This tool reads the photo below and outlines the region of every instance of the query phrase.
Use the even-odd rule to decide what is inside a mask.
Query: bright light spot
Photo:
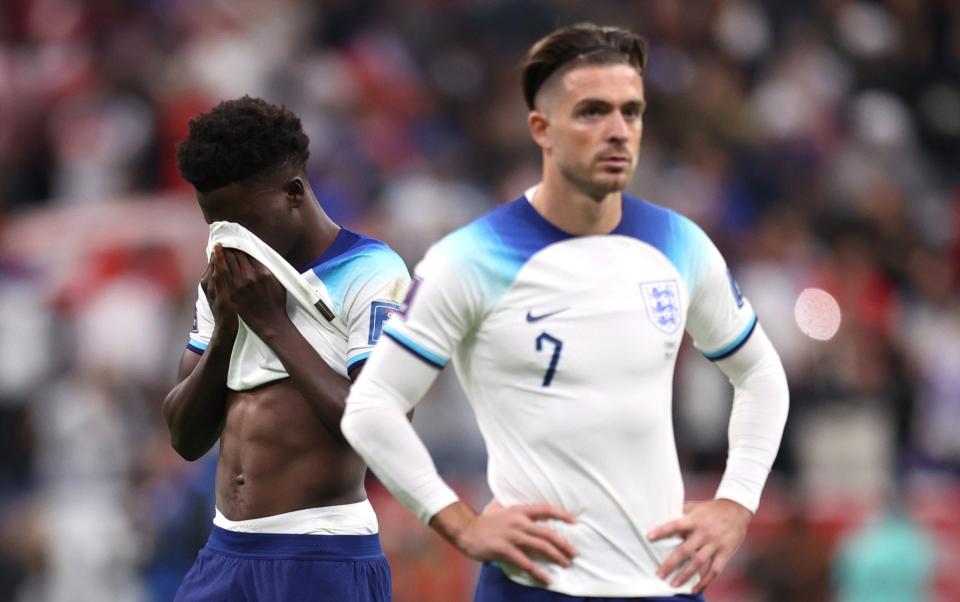
[[[838,331],[841,321],[841,312],[838,303],[831,294],[821,289],[813,288],[807,288],[802,291],[797,300],[794,311],[797,324],[802,333],[814,339],[824,341],[831,339]]]

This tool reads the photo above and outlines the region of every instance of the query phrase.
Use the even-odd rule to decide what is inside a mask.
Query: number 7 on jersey
[[[554,346],[552,355],[550,359],[549,365],[544,377],[542,387],[549,387],[554,376],[563,346],[563,342],[544,331],[536,339],[536,351],[541,352],[546,342]]]

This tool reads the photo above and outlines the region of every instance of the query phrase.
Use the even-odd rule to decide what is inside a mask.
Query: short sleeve
[[[456,252],[442,241],[429,250],[425,257],[416,267],[413,281],[401,308],[402,319],[391,323],[384,332],[392,339],[422,360],[438,368],[444,367],[461,341],[467,336],[476,322],[481,309],[482,297],[474,267],[461,254]]]
[[[400,257],[391,251],[383,251],[377,254],[376,261],[372,261],[369,269],[363,272],[366,276],[361,280],[355,281],[351,289],[351,296],[344,319],[348,333],[348,343],[346,363],[348,371],[365,361],[381,336],[384,326],[399,313],[401,302],[411,280],[406,267]]]
[[[214,324],[214,318],[206,296],[200,284],[197,285],[197,298],[195,307],[192,327],[186,347],[190,350],[198,354],[202,354],[206,350],[213,332]]]
[[[705,233],[696,227],[696,269],[692,288],[687,330],[693,339],[695,345],[708,359],[715,361],[730,356],[747,341],[755,328],[757,319],[752,307],[740,290],[722,255]]]

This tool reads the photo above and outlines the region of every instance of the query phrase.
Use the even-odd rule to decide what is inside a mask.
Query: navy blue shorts
[[[667,597],[621,598],[584,597],[567,595],[540,588],[526,586],[512,582],[498,567],[486,562],[482,567],[473,602],[625,602],[642,600],[648,602],[705,602],[703,595],[678,595]]]
[[[313,535],[238,533],[213,526],[209,539],[181,584],[175,599],[179,602],[205,601],[268,602],[321,600],[331,602],[389,602],[391,598],[391,573],[377,534],[367,535]]]

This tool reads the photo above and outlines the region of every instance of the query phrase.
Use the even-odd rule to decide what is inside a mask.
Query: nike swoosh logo
[[[534,316],[529,309],[526,315],[526,321],[531,323],[539,321],[550,317],[556,315],[560,313],[568,310],[570,308],[563,308],[558,310],[539,315]]]

